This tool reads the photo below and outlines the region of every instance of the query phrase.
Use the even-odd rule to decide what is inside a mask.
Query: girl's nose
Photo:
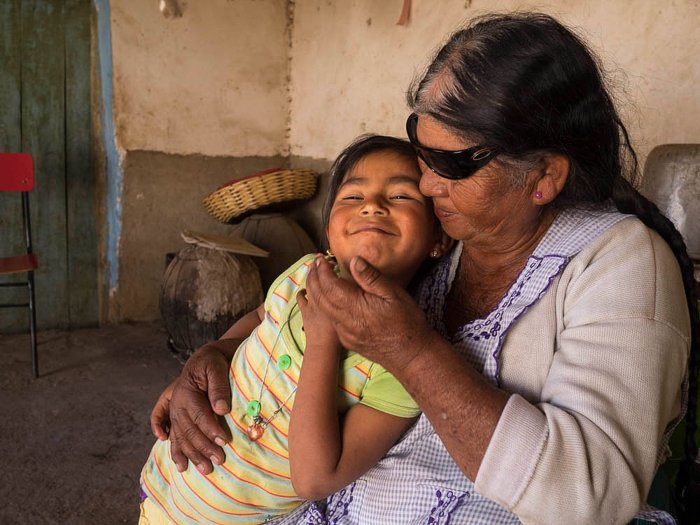
[[[378,199],[366,199],[363,204],[360,210],[362,215],[385,215],[388,213],[387,208],[382,200]]]
[[[435,197],[444,197],[448,196],[448,180],[439,176],[434,172],[420,159],[418,161],[421,172],[421,176],[419,184],[419,189],[424,196],[432,198]]]

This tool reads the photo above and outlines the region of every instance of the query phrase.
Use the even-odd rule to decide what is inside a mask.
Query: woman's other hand
[[[231,394],[228,377],[230,359],[225,352],[216,347],[217,343],[206,345],[196,351],[187,361],[180,376],[162,393],[153,410],[151,417],[151,426],[155,435],[160,439],[168,436],[168,423],[172,458],[181,472],[187,469],[189,459],[201,473],[208,474],[213,470],[212,463],[221,464],[225,458],[222,447],[226,442],[226,435],[217,420],[217,415],[225,415],[230,409]]]
[[[336,277],[331,266],[321,258],[317,258],[307,280],[307,297],[321,309],[330,319],[342,345],[360,353],[367,358],[381,364],[390,371],[394,372],[403,368],[429,344],[430,339],[436,335],[430,328],[423,313],[405,290],[385,277],[376,269],[360,257],[354,257],[349,267],[356,284]]]
[[[188,460],[194,463],[198,470],[204,474],[210,473],[213,469],[212,463],[221,464],[226,459],[222,448],[226,443],[227,436],[216,418],[231,411],[231,393],[229,379],[229,370],[232,358],[239,346],[260,323],[264,316],[264,304],[242,316],[219,340],[207,344],[197,350],[187,361],[180,375],[161,395],[151,415],[151,428],[159,439],[170,438],[172,458],[181,472],[187,469]]]

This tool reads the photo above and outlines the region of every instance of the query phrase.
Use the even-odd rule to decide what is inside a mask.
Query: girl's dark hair
[[[383,151],[391,151],[415,163],[417,172],[419,171],[416,153],[412,146],[408,141],[394,137],[370,134],[366,134],[357,138],[340,153],[329,170],[329,182],[328,191],[323,208],[322,217],[324,232],[327,230],[332,207],[340,187],[346,176],[357,164],[360,160],[372,153]]]
[[[694,268],[680,233],[655,205],[640,194],[633,186],[639,174],[637,156],[603,79],[602,68],[581,38],[548,15],[535,13],[482,16],[453,35],[437,54],[422,79],[414,83],[408,94],[408,103],[415,113],[429,115],[461,136],[502,151],[504,163],[533,162],[547,152],[562,154],[569,158],[570,171],[567,183],[553,205],[560,208],[588,206],[612,201],[620,212],[635,215],[646,225],[659,233],[670,246],[681,267],[691,321],[691,351],[689,367],[689,401],[686,419],[686,462],[681,471],[678,485],[682,489],[698,451],[694,438],[698,365],[698,343],[700,337]]]

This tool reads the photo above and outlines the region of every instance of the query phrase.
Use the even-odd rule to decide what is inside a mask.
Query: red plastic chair
[[[23,153],[0,153],[0,192],[16,192],[21,193],[24,232],[26,248],[26,253],[12,256],[0,256],[0,276],[19,273],[27,273],[27,281],[0,282],[0,287],[28,287],[28,303],[0,303],[0,308],[11,308],[28,307],[30,320],[31,349],[33,377],[38,377],[38,360],[37,349],[34,272],[38,267],[38,260],[32,249],[32,244],[28,193],[34,189],[34,167],[32,155]]]

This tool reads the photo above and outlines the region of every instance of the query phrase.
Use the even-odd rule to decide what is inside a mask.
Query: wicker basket
[[[311,170],[303,169],[283,169],[276,168],[231,181],[218,189],[205,198],[203,202],[209,213],[221,222],[227,223],[243,213],[277,203],[294,200],[304,199],[312,197],[316,190],[317,174]]]

